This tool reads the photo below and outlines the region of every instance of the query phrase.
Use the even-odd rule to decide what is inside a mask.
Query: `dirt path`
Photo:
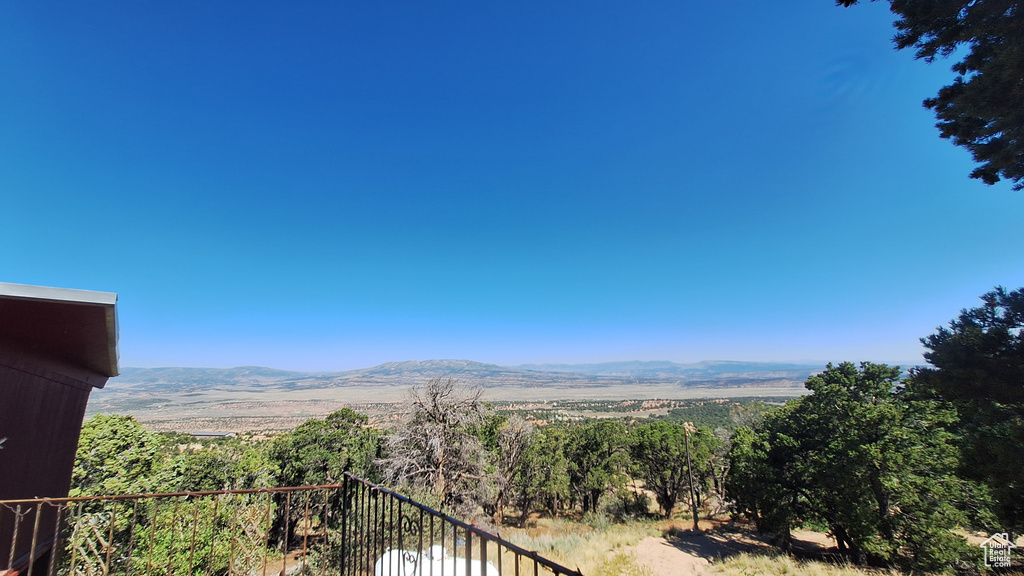
[[[638,544],[636,550],[636,557],[639,564],[650,569],[655,575],[667,575],[671,574],[688,575],[704,574],[709,562],[704,558],[680,550],[664,538],[647,537]]]
[[[709,573],[707,569],[710,563],[720,558],[745,552],[752,552],[770,547],[764,538],[754,534],[743,532],[707,532],[696,534],[685,532],[679,535],[666,538],[656,537],[645,538],[637,546],[635,551],[637,562],[659,576],[688,575],[701,575]],[[834,542],[824,534],[807,531],[794,531],[794,545],[800,548],[823,550],[834,546]]]

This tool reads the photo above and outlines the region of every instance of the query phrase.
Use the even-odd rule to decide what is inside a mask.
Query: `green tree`
[[[72,477],[71,496],[92,496],[129,494],[147,492],[153,487],[152,473],[156,465],[159,442],[155,435],[147,431],[131,416],[108,415],[98,414],[84,424],[80,436]]]
[[[800,441],[803,435],[802,422],[798,422],[795,414],[799,401],[790,401],[785,406],[768,412],[755,429],[739,427],[733,437],[733,445],[729,455],[731,466],[728,487],[739,511],[746,512],[755,522],[760,531],[774,535],[776,544],[786,548],[791,544],[790,531],[798,522],[799,518],[807,516],[812,498],[812,475],[806,472],[805,455]]]
[[[551,515],[556,515],[569,496],[569,464],[565,452],[568,436],[567,430],[562,427],[549,425],[542,428],[533,434],[524,448],[513,478],[512,484],[516,503],[524,518],[538,506],[545,508]]]
[[[568,461],[569,483],[572,494],[582,505],[584,512],[597,512],[600,498],[606,492],[615,490],[625,483],[625,472],[629,460],[625,425],[617,420],[600,420],[569,429],[568,440],[565,450]]]
[[[653,492],[666,518],[671,518],[677,501],[689,493],[691,472],[694,479],[694,490],[702,493],[706,491],[706,481],[710,478],[712,455],[717,441],[710,429],[700,427],[690,435],[690,458],[694,469],[688,471],[686,449],[686,424],[660,421],[638,427],[630,432],[630,449],[633,473]]]
[[[928,350],[924,356],[932,366],[914,371],[908,388],[922,397],[948,401],[956,407],[958,419],[951,429],[959,436],[964,455],[960,472],[965,477],[985,483],[996,501],[993,510],[1001,523],[1001,529],[1019,533],[1024,531],[1024,457],[1024,288],[1009,292],[1000,287],[982,296],[983,306],[962,311],[958,319],[951,321],[948,328],[939,327],[936,333],[921,340]]]
[[[845,362],[807,380],[806,386],[813,394],[789,401],[783,409],[772,412],[756,430],[741,429],[736,436],[733,449],[732,492],[741,506],[758,520],[760,527],[774,531],[785,544],[790,530],[802,520],[828,524],[840,547],[857,562],[868,556],[914,569],[941,569],[967,557],[964,543],[950,531],[966,518],[958,508],[972,488],[954,475],[960,454],[944,426],[956,417],[951,409],[939,402],[912,398],[902,389],[898,368],[868,363],[857,366]]]
[[[993,184],[1004,178],[1015,182],[1014,190],[1024,189],[1024,12],[1019,2],[1011,0],[889,0],[891,11],[898,16],[895,26],[898,31],[893,41],[898,49],[915,48],[917,57],[930,63],[937,57],[963,54],[963,58],[951,67],[957,76],[951,84],[940,89],[936,97],[924,100],[924,105],[935,111],[941,136],[969,150],[980,165],[969,176]],[[837,5],[851,6],[859,0],[836,0]]]
[[[157,484],[155,489],[161,492],[206,491],[273,487],[277,485],[281,465],[269,455],[271,443],[247,444],[237,441],[225,443],[200,442],[197,449],[194,441],[181,450],[177,444],[164,448],[168,452],[155,476]]]
[[[162,492],[199,491],[208,491],[230,489],[233,483],[235,464],[227,452],[211,447],[205,447],[198,449],[186,449],[170,456],[159,471],[156,490]]]
[[[270,456],[280,470],[280,480],[283,485],[290,486],[336,484],[341,483],[345,471],[364,477],[370,476],[373,470],[373,462],[378,450],[379,433],[367,426],[367,417],[348,408],[344,408],[329,415],[324,419],[310,419],[291,432],[277,437],[270,450]]]

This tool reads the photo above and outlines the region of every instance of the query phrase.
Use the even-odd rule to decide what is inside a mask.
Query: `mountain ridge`
[[[301,372],[254,366],[223,368],[174,367],[144,368],[125,367],[120,376],[110,380],[108,386],[118,389],[133,388],[187,391],[214,388],[261,388],[312,389],[357,386],[415,385],[433,377],[452,376],[483,387],[515,385],[537,386],[554,385],[575,387],[612,385],[627,383],[672,383],[680,385],[719,386],[765,381],[784,381],[800,384],[810,375],[823,369],[824,365],[810,364],[727,361],[709,361],[686,364],[663,361],[638,361],[583,364],[530,364],[508,366],[458,359],[432,359],[388,362],[365,368],[336,372]]]
[[[695,363],[677,363],[669,361],[626,361],[622,362],[587,363],[583,364],[524,364],[515,367],[522,369],[552,372],[568,372],[609,376],[614,375],[633,377],[656,377],[734,374],[803,372],[824,370],[824,364],[814,364],[731,361],[703,361]]]

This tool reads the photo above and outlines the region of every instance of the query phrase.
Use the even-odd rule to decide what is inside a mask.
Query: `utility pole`
[[[690,456],[689,433],[692,423],[686,422],[684,425],[684,431],[686,451],[687,466],[689,477],[689,483],[693,524],[693,532],[700,532],[698,524],[698,511],[697,507],[691,456]]]

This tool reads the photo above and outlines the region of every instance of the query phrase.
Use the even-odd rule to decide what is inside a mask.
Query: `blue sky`
[[[841,10],[827,0],[800,0],[783,3],[419,2],[193,2],[1,3],[0,11],[0,281],[118,292],[122,366],[264,366],[313,370],[358,368],[396,359],[463,358],[502,364],[628,360],[908,361],[920,358],[919,341],[995,285],[1024,286],[1020,228],[1024,194],[967,179],[972,166],[968,153],[938,138],[932,115],[920,102],[950,80],[949,61],[927,65],[891,48],[892,17],[881,2]]]

